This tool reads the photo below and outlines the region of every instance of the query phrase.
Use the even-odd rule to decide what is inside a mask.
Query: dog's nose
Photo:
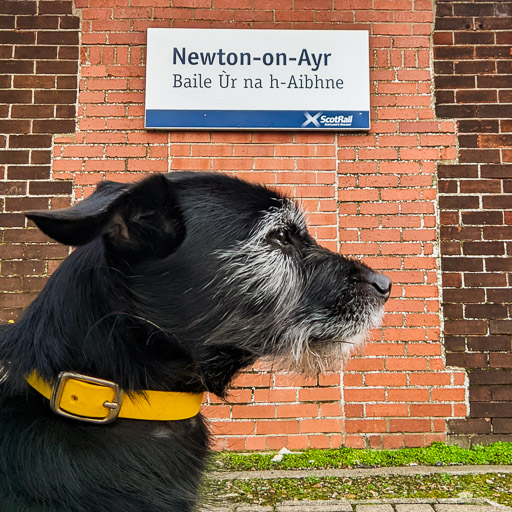
[[[386,300],[389,298],[392,286],[392,282],[388,277],[383,274],[373,273],[368,276],[368,283],[372,285],[377,292],[381,295],[384,300]]]

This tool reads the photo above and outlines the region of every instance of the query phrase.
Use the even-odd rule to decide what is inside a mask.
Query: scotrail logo
[[[303,112],[306,119],[302,124],[301,127],[308,127],[311,123],[315,128],[330,127],[348,127],[352,126],[353,120],[353,115],[346,116],[342,115],[330,116],[325,115],[321,112],[312,115],[308,112]]]
[[[303,122],[301,126],[304,127],[309,126],[307,125],[312,124],[317,128],[321,127],[320,123],[318,120],[319,116],[321,116],[323,112],[319,112],[313,116],[308,112],[304,112],[305,118],[306,116],[306,121]]]

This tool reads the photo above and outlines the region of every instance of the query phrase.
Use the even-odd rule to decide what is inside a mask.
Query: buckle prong
[[[83,375],[72,372],[61,372],[58,377],[58,384],[53,388],[50,402],[50,406],[53,412],[62,416],[80,421],[96,424],[106,424],[111,422],[118,418],[120,412],[124,394],[123,390],[115,383],[111,381]],[[102,418],[89,417],[71,413],[63,409],[60,403],[63,395],[65,384],[70,380],[75,380],[94,385],[108,388],[113,391],[114,396],[112,401],[106,401],[102,404],[106,411],[106,416]]]

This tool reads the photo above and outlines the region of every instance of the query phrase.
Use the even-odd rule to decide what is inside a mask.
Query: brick
[[[482,237],[482,230],[480,226],[476,227],[464,227],[442,226],[440,229],[440,234],[441,240],[474,241],[480,241]],[[478,259],[471,259],[466,262],[467,268],[472,268],[476,269],[476,267],[470,267],[471,262],[478,262]],[[460,259],[458,260],[453,260],[459,263]]]
[[[497,101],[497,90],[483,90],[461,90],[456,92],[456,103],[489,103]]]
[[[512,165],[508,164],[502,165],[481,165],[481,174],[482,178],[510,178],[512,175]]]
[[[29,194],[34,195],[64,195],[62,194],[70,195],[72,190],[72,183],[68,182],[60,182],[52,181],[54,182],[47,181],[49,182],[33,182],[29,183]]]
[[[36,73],[41,74],[76,74],[78,70],[78,63],[74,61],[69,60],[69,61],[64,60],[55,62],[53,61],[42,61],[36,62]],[[16,72],[19,73],[18,69]]]
[[[34,95],[34,99],[35,103],[43,104],[47,103],[52,104],[61,104],[66,103],[71,104],[75,102],[76,98],[76,92],[71,90],[70,91],[62,90],[42,90],[40,91],[35,91]]]
[[[20,74],[29,74],[33,73],[34,68],[34,64],[30,61],[20,60],[0,60],[0,65],[3,72],[11,74],[15,73]]]
[[[19,2],[18,0],[4,0],[0,6],[0,14],[9,14],[14,15],[25,14],[36,14],[37,10],[37,2],[28,0],[23,2]]]
[[[478,212],[463,212],[461,217],[463,224],[474,225],[499,225],[503,224],[503,213],[498,211],[480,211]]]
[[[428,417],[449,417],[451,414],[451,405],[447,404],[434,404],[410,404],[410,412],[411,416]]]
[[[21,164],[28,163],[29,159],[29,152],[25,150],[6,150],[0,153],[0,164],[10,163],[15,164]]]
[[[334,388],[308,388],[299,390],[299,400],[304,402],[313,401],[333,401],[340,400],[341,396],[340,389],[332,387]]]
[[[71,119],[69,120],[38,120],[34,121],[33,126],[33,133],[73,133],[75,130],[75,121]]]
[[[443,178],[474,178],[479,177],[478,166],[474,165],[460,165],[439,165],[438,170],[439,176]]]
[[[23,227],[25,224],[24,216],[16,214],[10,213],[0,213],[0,227]],[[7,272],[8,269],[6,261],[2,265],[3,272]]]
[[[466,368],[486,368],[488,365],[487,358],[486,354],[465,353],[451,353],[446,355],[446,361],[447,365],[452,366],[458,366]],[[488,329],[485,329],[481,334],[485,334]]]
[[[472,402],[470,410],[470,414],[472,418],[503,418],[510,417],[510,412],[507,407],[503,407],[503,403]]]
[[[459,419],[455,420],[450,420],[449,423],[450,432],[457,434],[489,434],[491,431],[491,423],[488,419],[480,418],[469,418],[462,420]]]
[[[39,14],[71,14],[73,6],[71,1],[67,0],[39,0]]]
[[[439,202],[440,208],[445,209],[477,209],[479,206],[479,198],[476,196],[439,196]]]
[[[495,385],[512,384],[512,371],[507,369],[482,369],[480,370],[476,369],[471,372],[472,385]]]
[[[344,393],[344,397],[347,402],[360,402],[381,401],[385,401],[385,390],[383,389],[359,388],[361,389],[355,388],[357,389],[345,389]]]
[[[34,166],[25,165],[21,166],[9,166],[7,174],[8,179],[13,180],[32,180],[49,179],[51,174],[51,169],[49,165],[42,165]]]
[[[501,195],[487,196],[483,196],[482,202],[484,209],[508,209],[510,206],[510,202],[512,198],[512,194],[508,195]]]
[[[512,353],[504,354],[498,354],[494,353],[489,355],[489,366],[492,368],[512,368]],[[509,323],[509,330],[508,328],[509,333],[512,332],[512,321],[503,321]]]
[[[15,75],[13,78],[13,87],[18,88],[27,88],[50,89],[55,87],[55,76]],[[11,97],[15,98],[15,103],[32,103],[32,91],[6,91],[11,93]],[[25,92],[20,99],[20,94],[15,94]]]
[[[15,198],[6,198],[5,205],[5,211],[17,212],[29,210],[41,210],[48,209],[49,203],[48,198],[40,197],[17,197]],[[23,252],[29,257],[27,252],[25,251]],[[8,256],[13,257],[13,255],[11,254]]]
[[[236,419],[247,418],[274,418],[275,412],[275,407],[272,405],[234,405],[232,408],[232,418]]]
[[[471,258],[445,257],[441,258],[442,263],[442,267],[443,271],[468,271],[475,272],[483,270],[483,260],[478,258]]]
[[[512,105],[487,105],[483,104],[477,106],[477,111],[478,117],[487,118],[508,118],[512,117]]]
[[[468,349],[472,351],[480,351],[484,352],[496,351],[503,352],[510,351],[511,347],[511,340],[506,336],[493,335],[489,335],[484,337],[473,336],[468,338],[467,343]]]
[[[53,117],[54,111],[54,105],[13,105],[11,108],[11,118],[49,118]]]
[[[261,435],[276,434],[295,434],[299,433],[299,422],[297,421],[285,421],[282,420],[278,421],[261,421],[257,422],[256,429],[256,433]],[[302,421],[300,424],[301,426],[303,422]]]
[[[462,180],[459,182],[460,188],[460,192],[463,194],[486,193],[495,194],[501,192],[501,181],[497,180]]]
[[[32,92],[23,90],[0,90],[0,102],[5,103],[31,103],[32,99]],[[12,131],[5,131],[10,129],[6,127],[5,123],[15,123],[15,121],[4,120],[2,126],[2,133],[12,133]],[[23,133],[23,129],[19,131]]]
[[[488,300],[492,302],[512,302],[512,290],[508,289],[492,289],[492,288],[487,290]]]
[[[75,117],[76,109],[74,104],[70,105],[56,105],[55,108],[55,117],[58,118],[71,118]]]
[[[431,432],[431,424],[429,419],[389,419],[389,432]]]
[[[14,148],[51,148],[52,138],[50,135],[11,135],[9,139],[9,147]]]
[[[512,271],[512,262],[510,258],[486,258],[486,269],[490,271]]]
[[[512,433],[512,419],[502,418],[493,418],[492,424],[493,426],[493,432],[496,434],[508,434]]]
[[[441,118],[472,118],[476,117],[477,111],[477,107],[474,105],[436,105],[436,115]]]
[[[378,373],[371,373],[365,375],[365,384],[369,386],[401,387],[407,385],[407,376],[403,373],[383,372]],[[345,385],[347,385],[347,381],[345,377]]]
[[[469,242],[467,241],[463,243],[463,254],[468,255],[503,255],[505,252],[505,248],[503,243],[495,242]]]
[[[75,16],[59,16],[60,23],[59,27],[62,29],[79,29],[80,27],[80,18]]]
[[[316,404],[295,404],[279,405],[279,403],[276,407],[276,418],[314,418],[318,416],[319,412],[319,406]]]
[[[507,318],[507,309],[505,305],[493,304],[486,304],[478,305],[475,304],[471,305],[467,305],[465,309],[465,313],[467,318]]]
[[[462,148],[459,152],[459,159],[461,163],[467,163],[480,162],[489,163],[491,162],[500,163],[501,157],[499,150],[478,149],[472,150],[462,150]]]
[[[490,320],[490,332],[493,334],[512,334],[512,320]]]
[[[387,426],[385,420],[353,420],[347,419],[345,422],[345,431],[348,433],[353,433],[360,432],[358,433],[379,432],[387,432]]]
[[[0,44],[35,44],[35,32],[27,31],[0,31]]]
[[[70,89],[75,90],[77,86],[77,77],[75,76],[57,76],[57,87],[63,89]]]
[[[512,386],[511,386],[499,385],[501,386],[497,386],[491,387],[492,395],[492,400],[510,401],[510,398],[512,390]]]
[[[79,45],[79,39],[78,32],[74,31],[38,31],[37,34],[37,44],[50,45]]]
[[[491,388],[486,388],[479,386],[471,386],[469,389],[469,396],[470,402],[477,401],[491,401]]]

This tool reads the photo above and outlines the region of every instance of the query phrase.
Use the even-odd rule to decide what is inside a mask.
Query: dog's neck
[[[107,264],[102,246],[98,241],[77,249],[52,276],[41,293],[27,309],[19,321],[0,332],[0,360],[13,362],[9,370],[11,382],[22,384],[24,376],[35,370],[44,378],[52,380],[62,371],[75,371],[114,381],[125,389],[136,390],[148,389],[192,392],[211,391],[222,397],[230,381],[240,368],[255,362],[253,358],[239,350],[226,347],[203,348],[199,353],[192,354],[177,337],[162,330],[150,320],[140,316],[130,306],[133,302],[123,281],[123,275]]]

